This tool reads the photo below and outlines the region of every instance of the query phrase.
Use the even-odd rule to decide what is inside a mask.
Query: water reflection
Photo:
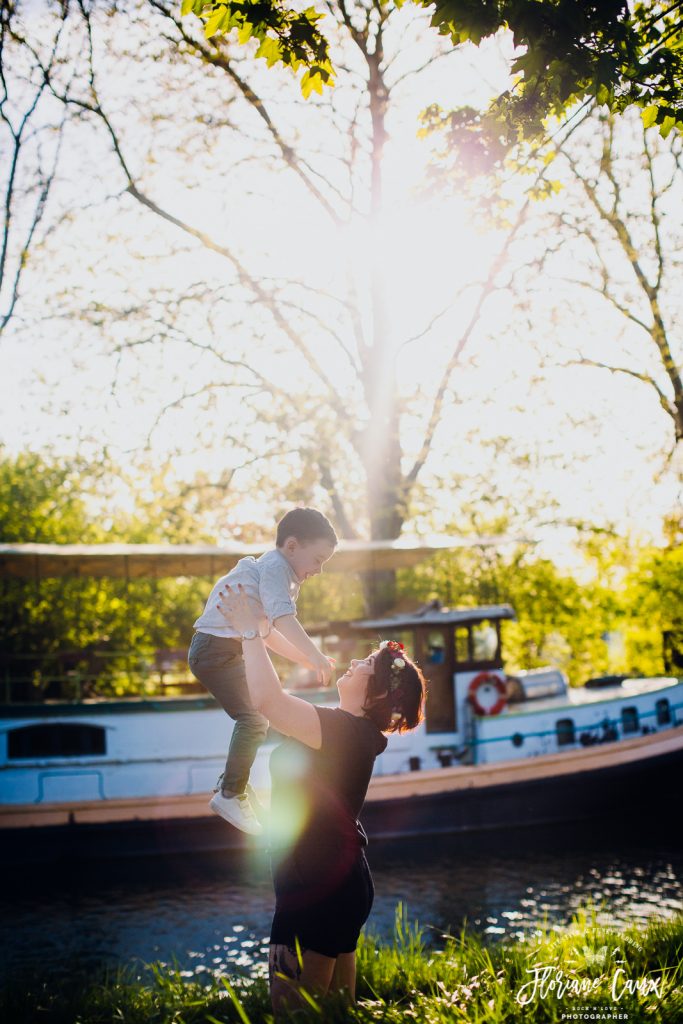
[[[157,961],[178,967],[187,978],[229,973],[264,974],[273,893],[265,856],[246,864],[230,854],[218,859],[147,860],[93,865],[90,869],[17,880],[12,892],[3,897],[0,931],[2,975],[24,969],[89,972],[100,967]],[[371,920],[372,930],[382,941],[391,939],[397,901],[406,903],[410,919],[419,919],[432,943],[438,944],[444,932],[458,933],[464,926],[494,939],[529,936],[545,922],[553,928],[566,928],[575,912],[590,901],[597,906],[600,922],[619,928],[632,923],[646,923],[651,916],[671,916],[683,909],[683,854],[671,837],[625,837],[610,833],[585,836],[572,829],[546,836],[528,832],[491,839],[487,844],[455,837],[370,846],[377,899]]]

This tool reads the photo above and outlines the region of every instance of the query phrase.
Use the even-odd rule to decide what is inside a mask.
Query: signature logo
[[[584,946],[581,951],[584,960],[587,966],[591,967],[602,966],[604,965],[607,958],[607,946],[603,946],[595,952],[588,947]]]
[[[609,994],[614,1003],[618,1003],[627,994],[636,994],[661,999],[664,993],[665,980],[663,976],[657,978],[646,975],[631,977],[628,972],[628,965],[620,949],[614,949],[610,955],[606,944],[594,950],[585,945],[574,960],[568,962],[567,967],[561,967],[558,962],[533,963],[525,970],[531,977],[518,988],[515,998],[518,1004],[525,1006],[539,999],[554,998],[560,1000],[566,996],[583,997]]]

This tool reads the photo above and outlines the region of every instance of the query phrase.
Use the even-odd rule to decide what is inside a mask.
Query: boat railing
[[[87,699],[119,699],[149,697],[172,697],[197,694],[204,696],[207,692],[190,671],[186,658],[186,648],[161,650],[148,654],[127,650],[94,650],[83,652],[59,652],[50,655],[0,652],[0,705],[43,703],[47,701],[78,702]],[[285,688],[308,692],[314,684],[313,673],[275,658]]]
[[[631,730],[624,730],[623,719],[604,716],[599,723],[576,726],[577,742],[585,746],[610,742],[634,736],[638,733],[646,735],[654,731],[648,725]],[[527,739],[551,736],[557,736],[557,728],[523,732],[517,731],[508,735],[487,737],[471,735],[463,739],[461,746],[467,749],[465,756],[473,757],[476,764],[476,750],[488,744],[511,742],[516,747],[521,747]],[[683,724],[683,715],[676,714],[683,711],[683,703],[668,704],[670,720],[662,724],[662,728],[667,729]],[[655,708],[651,710],[638,711],[638,720],[659,716],[661,712]],[[474,721],[492,720],[479,717]]]
[[[160,658],[155,655],[144,655],[128,650],[96,650],[88,652],[60,652],[50,655],[0,652],[2,671],[0,682],[1,699],[4,704],[39,703],[49,700],[79,701],[90,698],[116,698],[189,694],[205,692],[190,671],[185,658]]]

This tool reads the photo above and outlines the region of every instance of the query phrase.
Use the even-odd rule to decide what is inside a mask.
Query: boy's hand
[[[313,664],[313,668],[316,673],[317,678],[317,682],[324,686],[329,686],[335,669],[335,663],[334,659],[329,658],[321,653],[319,658]]]

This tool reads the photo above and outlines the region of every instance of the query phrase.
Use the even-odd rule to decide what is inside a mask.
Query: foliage
[[[100,692],[122,693],[137,686],[138,670],[151,666],[155,649],[187,646],[204,587],[200,581],[87,579],[78,577],[40,581],[7,579],[0,595],[1,646],[3,675],[21,684],[23,696],[49,695],[57,677],[69,675],[74,696],[96,676]],[[97,508],[96,491],[101,489],[103,471],[116,478],[115,467],[102,465],[92,470],[80,459],[47,458],[30,452],[0,459],[0,543],[70,543],[202,541],[199,522],[188,517],[183,494],[169,495],[156,477],[157,495],[147,502],[140,497],[138,515],[118,514],[106,529]]]
[[[39,455],[26,451],[20,453],[14,458],[3,456],[0,448],[0,536],[3,543],[95,543],[104,539],[102,531],[89,521],[83,490],[83,477],[86,467],[80,460],[55,459],[48,461]]]
[[[499,94],[484,113],[464,107],[449,114],[451,137],[458,138],[471,163],[484,167],[500,165],[512,145],[543,135],[546,117],[561,118],[579,104],[594,101],[615,114],[634,104],[641,109],[645,126],[658,125],[663,136],[683,124],[683,25],[680,3],[639,2],[632,7],[623,0],[590,0],[579,3],[568,0],[501,0],[495,3],[472,3],[467,0],[446,0],[437,6],[433,21],[456,45],[469,39],[476,44],[503,28],[511,29],[515,46],[522,49],[511,63],[516,80],[514,88]]]
[[[295,72],[301,68],[305,69],[300,85],[303,96],[308,99],[312,92],[321,93],[324,85],[334,85],[334,70],[329,58],[327,41],[316,25],[324,16],[312,6],[301,11],[290,8],[280,0],[233,0],[229,3],[212,0],[182,0],[181,15],[194,14],[203,19],[205,38],[210,39],[219,34],[229,35],[234,30],[238,42],[243,45],[255,40],[258,44],[254,56],[265,60],[268,68],[279,63]]]
[[[683,546],[661,548],[648,548],[640,553],[636,566],[626,581],[630,607],[635,614],[637,609],[643,617],[654,622],[663,629],[680,629],[683,625]]]
[[[495,603],[510,603],[516,612],[516,621],[503,623],[503,640],[507,669],[512,672],[554,664],[567,673],[572,683],[579,684],[591,676],[605,672],[608,667],[608,650],[602,638],[612,618],[611,595],[600,587],[579,582],[571,573],[561,571],[550,559],[535,557],[532,548],[522,545],[511,555],[503,555],[499,551],[474,549],[437,555],[428,564],[415,568],[413,582],[404,581],[405,591],[418,600],[429,600],[438,597],[450,606],[471,606]]]
[[[504,29],[510,29],[517,52],[512,65],[515,87],[500,94],[484,115],[465,107],[458,111],[459,127],[487,159],[499,157],[515,141],[540,135],[547,115],[560,116],[577,103],[591,99],[617,113],[634,103],[642,109],[646,125],[657,124],[665,136],[674,125],[683,126],[682,98],[683,82],[683,26],[680,3],[640,2],[631,6],[624,0],[440,0],[434,6],[424,0],[415,1],[432,12],[431,25],[457,46],[470,41],[474,45]],[[313,7],[299,13],[280,0],[261,0],[228,4],[207,0],[183,0],[182,14],[193,13],[203,18],[207,37],[237,29],[240,43],[255,37],[261,42],[256,55],[295,69],[303,65],[309,68],[301,83],[304,95],[310,95],[312,75],[321,86],[332,82],[329,45],[317,24],[322,15]]]
[[[60,365],[40,383],[36,345],[31,399],[45,386],[50,413],[68,401],[66,383],[83,390],[70,416],[56,420],[61,437],[96,430],[128,453],[145,445],[221,467],[240,484],[245,507],[269,509],[296,494],[333,512],[341,534],[390,539],[400,534],[427,460],[461,467],[463,448],[443,444],[453,415],[472,422],[472,442],[481,448],[481,424],[509,418],[501,397],[486,393],[493,417],[470,397],[476,358],[503,343],[512,379],[529,380],[511,342],[522,316],[499,318],[528,235],[502,241],[498,256],[475,283],[459,273],[446,219],[434,234],[417,229],[411,196],[395,199],[401,147],[385,143],[403,130],[407,74],[429,84],[430,67],[451,49],[446,37],[425,40],[413,28],[426,20],[417,7],[401,12],[383,3],[330,3],[344,99],[331,94],[326,104],[294,104],[282,76],[267,74],[247,56],[262,46],[252,28],[274,5],[213,4],[208,40],[195,13],[180,16],[176,0],[123,0],[119,3],[51,5],[49,22],[22,17],[23,4],[14,7],[5,55],[14,78],[49,82],[50,101],[72,111],[65,143],[81,174],[58,178],[49,244],[24,293],[25,320],[15,319],[16,335],[26,346],[34,331],[42,353],[68,322],[67,374]],[[355,225],[369,215],[381,227],[370,246],[365,228],[354,241]],[[424,338],[432,353],[413,381],[414,354]],[[394,208],[381,217],[384,165]],[[398,314],[394,296],[411,298],[415,317]],[[111,389],[91,386],[88,370],[96,365]],[[49,67],[50,39],[62,31],[57,63]],[[280,45],[276,23],[265,35],[277,45],[263,53],[267,61]],[[93,208],[102,213],[101,231],[91,232]],[[539,334],[531,323],[524,345],[533,345]],[[402,251],[391,240],[399,226]],[[273,203],[265,222],[262,202]],[[243,28],[251,43],[235,40]],[[558,435],[564,425],[553,409]],[[461,503],[461,490],[446,500]]]
[[[628,425],[634,400],[648,404],[668,427],[671,445],[662,444],[658,455],[663,475],[676,470],[675,452],[683,437],[683,354],[677,326],[680,315],[680,218],[674,215],[683,195],[682,135],[675,133],[663,141],[654,128],[646,129],[634,110],[621,117],[588,108],[542,144],[521,143],[505,154],[500,164],[473,149],[461,130],[460,113],[431,108],[424,115],[421,132],[439,141],[430,172],[432,184],[467,197],[469,206],[487,223],[504,227],[521,205],[530,209],[522,241],[528,254],[524,265],[515,270],[513,284],[520,344],[523,332],[532,331],[541,371],[552,380],[555,368],[562,370],[563,385],[581,387],[608,377],[621,381],[622,395],[609,407],[609,417]]]
[[[666,547],[639,546],[627,539],[588,531],[580,545],[587,578],[581,579],[537,554],[532,544],[516,543],[509,549],[478,547],[446,551],[413,568],[398,571],[399,607],[408,607],[437,598],[450,607],[510,602],[517,613],[516,621],[503,623],[506,663],[511,672],[553,663],[565,670],[574,684],[608,671],[655,675],[662,672],[662,630],[683,628],[683,551],[674,532]],[[97,677],[99,692],[135,692],[152,666],[155,650],[185,647],[212,580],[102,580],[74,578],[40,581],[6,580],[0,600],[4,673],[25,681],[25,693],[49,695],[52,677],[71,673],[75,697],[81,684]],[[207,497],[203,477],[195,488],[173,486],[164,473],[151,471],[134,493],[135,508],[125,514],[104,494],[102,474],[113,475],[113,467],[102,464],[94,471],[79,459],[66,460],[25,453],[0,459],[0,543],[214,542],[202,521],[196,497]],[[299,598],[299,614],[306,623],[359,618],[365,613],[361,583],[354,575],[330,573],[307,583]],[[476,532],[514,533],[514,518],[497,517],[472,522]],[[623,650],[615,654],[604,641],[608,635],[623,636]],[[454,524],[451,533],[466,533],[466,528]]]
[[[443,935],[439,949],[428,946],[419,925],[409,925],[399,904],[395,939],[392,945],[379,946],[372,936],[362,937],[358,952],[358,1006],[349,1008],[337,995],[310,999],[306,1008],[282,1014],[282,1022],[373,1022],[431,1024],[483,1024],[544,1023],[588,1005],[596,1011],[608,1004],[634,1024],[679,1024],[683,1019],[683,957],[683,917],[650,921],[646,928],[631,927],[622,932],[599,925],[594,911],[579,911],[568,929],[560,932],[548,928],[523,940],[486,945],[482,939],[463,930],[459,936]],[[206,986],[184,979],[180,973],[152,967],[152,980],[138,978],[131,970],[122,970],[102,980],[68,979],[59,984],[31,981],[26,991],[17,978],[0,994],[0,1013],[13,1024],[32,1024],[39,1019],[46,1024],[104,1024],[115,1019],[130,1024],[218,1024],[241,1020],[242,1024],[272,1024],[265,980],[215,978]],[[557,965],[566,975],[583,981],[602,978],[594,994],[558,998],[552,991],[522,1007],[516,997],[521,986],[529,981],[529,963]],[[611,996],[612,965],[618,958],[625,977],[658,979],[662,995],[623,994],[617,1003]]]
[[[572,684],[579,685],[590,677],[614,672],[637,675],[657,675],[663,672],[662,630],[682,628],[683,586],[683,550],[677,543],[665,547],[637,546],[632,540],[589,530],[577,547],[585,565],[581,577],[536,554],[532,545],[516,544],[510,553],[497,548],[472,548],[441,553],[411,570],[400,570],[399,585],[402,606],[438,599],[448,606],[469,607],[486,604],[509,603],[515,609],[516,621],[502,623],[506,667],[512,672],[554,664],[566,672]],[[622,641],[612,647],[609,640]]]

